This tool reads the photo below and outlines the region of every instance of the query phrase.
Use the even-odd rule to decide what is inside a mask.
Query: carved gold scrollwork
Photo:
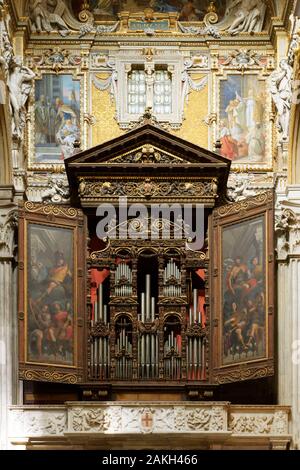
[[[70,218],[76,218],[78,215],[78,211],[75,209],[71,207],[66,207],[55,205],[50,204],[46,204],[34,203],[30,201],[26,201],[28,202],[25,202],[25,207],[26,211],[33,213],[38,213],[50,216],[50,215],[55,216],[62,216]]]
[[[35,370],[29,369],[31,370],[21,370],[19,375],[20,379],[27,380],[35,380],[51,382],[61,382],[70,384],[74,384],[78,382],[78,377],[74,374],[56,371],[52,371],[48,369]]]
[[[190,181],[173,183],[168,181],[162,182],[146,178],[143,182],[135,181],[129,181],[124,184],[124,181],[105,181],[89,180],[81,181],[80,186],[80,196],[85,198],[116,197],[124,196],[131,197],[202,197],[209,198],[216,197],[218,188],[215,179],[191,182]]]
[[[252,208],[258,207],[272,202],[273,198],[273,194],[271,190],[267,192],[258,194],[258,195],[252,198],[249,198],[246,200],[220,207],[220,208],[215,211],[215,215],[218,217],[223,217],[227,216],[231,214],[238,214],[246,211]]]
[[[244,369],[242,368],[238,370],[225,371],[217,374],[214,377],[216,384],[222,384],[240,381],[247,380],[262,378],[274,375],[275,371],[274,370],[274,366],[270,365],[271,366]]]

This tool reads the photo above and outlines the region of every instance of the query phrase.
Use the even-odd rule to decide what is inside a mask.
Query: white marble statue
[[[10,104],[12,120],[12,127],[13,137],[20,140],[22,137],[23,130],[25,126],[25,116],[26,112],[25,107],[28,97],[30,93],[35,75],[28,67],[24,66],[21,59],[14,57],[11,62],[9,68],[8,86],[10,97]]]
[[[0,56],[0,65],[4,72],[5,77],[8,78],[8,74],[9,66],[12,60],[14,55],[13,52],[13,48],[12,46],[8,35],[7,32],[3,32],[2,35],[1,53]]]
[[[59,31],[61,35],[65,35],[69,33],[69,28],[65,21],[64,22],[64,17],[67,12],[67,7],[63,0],[31,0],[29,6],[29,13],[32,26],[34,30],[40,33],[43,32],[50,32],[53,28]]]
[[[281,59],[279,66],[279,70],[273,72],[270,78],[270,91],[278,113],[278,126],[280,131],[282,135],[282,139],[285,140],[288,138],[289,130],[289,124],[291,107],[292,93],[292,67],[288,63],[287,59]]]
[[[226,16],[230,17],[231,15],[233,18],[231,26],[227,30],[230,34],[235,35],[244,32],[251,33],[256,31],[262,17],[262,4],[261,0],[231,0],[228,5],[226,12]]]

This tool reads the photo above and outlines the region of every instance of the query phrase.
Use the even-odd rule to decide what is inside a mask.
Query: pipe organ
[[[93,253],[90,258],[90,279],[104,279],[104,270],[110,274],[97,285],[97,295],[90,295],[90,325],[88,361],[90,381],[118,383],[129,381],[156,383],[167,381],[176,383],[202,381],[207,380],[207,342],[208,334],[206,305],[207,273],[207,261],[205,253],[187,252],[184,240],[175,240],[150,242],[139,240],[132,241],[132,248],[129,241],[114,240],[110,240],[109,249]],[[199,269],[203,274],[201,278],[196,274]]]
[[[274,310],[273,293],[267,286],[272,285],[274,270],[274,242],[273,238],[274,204],[272,191],[239,203],[227,203],[227,181],[231,161],[189,143],[152,124],[148,121],[112,141],[74,155],[65,161],[71,192],[70,197],[71,207],[26,203],[19,214],[22,241],[19,262],[20,296],[18,310],[20,346],[19,370],[22,380],[39,381],[52,381],[74,385],[77,397],[87,399],[143,399],[164,394],[165,399],[210,399],[215,391],[224,399],[224,388],[230,383],[259,378],[268,378],[274,375]],[[62,282],[53,282],[51,277],[42,281],[37,279],[36,257],[28,258],[36,236],[54,248],[44,261],[48,273]],[[74,241],[60,248],[60,233],[68,240]]]

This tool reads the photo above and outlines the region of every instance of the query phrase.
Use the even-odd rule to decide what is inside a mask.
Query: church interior
[[[296,450],[300,448],[300,102],[300,1],[296,0],[0,0],[0,450],[94,450],[99,449]]]

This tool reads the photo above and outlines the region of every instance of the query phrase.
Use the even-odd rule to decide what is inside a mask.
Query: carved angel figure
[[[228,5],[227,10],[225,15],[228,16],[234,15],[236,17],[233,21],[231,25],[227,30],[230,34],[235,35],[242,32],[246,32],[250,33],[256,31],[257,26],[261,18],[261,8],[262,4],[261,0],[231,0]]]
[[[286,59],[280,60],[279,71],[274,71],[270,78],[270,89],[272,97],[278,112],[278,125],[279,129],[282,134],[282,139],[287,139],[289,130],[289,123],[291,106],[292,94],[292,68]]]

